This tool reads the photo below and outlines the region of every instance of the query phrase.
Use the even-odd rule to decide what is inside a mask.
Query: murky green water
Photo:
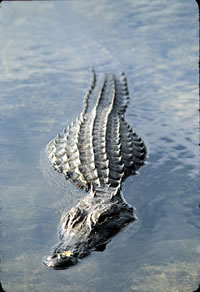
[[[198,14],[196,2],[183,0],[125,1],[77,1],[2,2],[0,10],[0,89],[0,138],[1,166],[0,170],[1,188],[1,251],[2,265],[1,279],[5,291],[53,291],[58,292],[95,291],[149,292],[172,291],[189,292],[196,289],[200,280],[200,207],[198,164]],[[91,66],[94,66],[97,72],[110,71],[118,72],[125,71],[128,77],[131,99],[127,115],[129,122],[145,140],[150,150],[148,164],[142,168],[139,175],[128,179],[122,189],[127,201],[136,208],[137,222],[130,225],[114,238],[103,253],[94,253],[72,268],[64,271],[57,271],[49,269],[42,264],[42,258],[47,255],[57,240],[56,230],[60,219],[62,208],[71,207],[80,196],[71,185],[67,185],[65,194],[56,186],[48,183],[48,179],[43,175],[40,163],[40,152],[51,138],[81,112],[83,96],[89,84]]]

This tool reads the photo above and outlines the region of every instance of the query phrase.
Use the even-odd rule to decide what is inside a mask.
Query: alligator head
[[[89,255],[91,251],[95,250],[98,251],[103,251],[112,236],[116,234],[124,226],[135,219],[133,212],[133,208],[128,205],[121,196],[120,190],[114,190],[108,187],[106,188],[99,187],[95,191],[91,190],[89,194],[68,212],[63,213],[59,227],[59,237],[60,241],[58,245],[54,247],[52,254],[43,262],[48,266],[57,269],[64,269],[77,263],[79,259]]]

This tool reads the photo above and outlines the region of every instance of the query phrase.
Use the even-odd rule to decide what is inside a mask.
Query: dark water
[[[2,263],[1,280],[6,291],[94,291],[151,292],[170,291],[190,292],[197,288],[200,277],[200,207],[198,164],[198,14],[196,2],[187,0],[121,1],[87,1],[78,0],[72,1],[2,2],[0,10],[0,95],[1,105],[0,109],[1,193],[1,251]],[[67,186],[66,195],[43,176],[39,160],[41,150],[52,137],[81,112],[83,97],[89,83],[91,66],[95,67],[98,73],[103,71],[126,72],[129,82],[131,99],[127,115],[129,122],[146,141],[150,153],[147,165],[141,169],[139,175],[128,179],[122,189],[127,201],[136,208],[137,222],[129,225],[126,229],[115,237],[103,253],[94,253],[69,270],[57,271],[46,268],[42,263],[43,256],[48,255],[51,248],[57,241],[56,231],[60,218],[62,208],[69,207],[75,203],[78,196],[72,186]]]

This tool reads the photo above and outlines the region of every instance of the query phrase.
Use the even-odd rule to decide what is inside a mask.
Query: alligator
[[[82,258],[88,255],[93,251],[103,251],[111,238],[130,222],[136,219],[133,208],[125,201],[121,190],[122,184],[127,177],[134,174],[144,163],[147,152],[144,142],[129,125],[125,118],[125,112],[127,108],[129,100],[129,93],[127,80],[125,73],[121,73],[119,77],[112,73],[100,74],[97,79],[96,71],[92,70],[92,78],[91,83],[85,97],[83,109],[79,117],[52,140],[47,144],[47,151],[48,159],[56,171],[62,174],[68,179],[86,192],[87,194],[78,204],[69,211],[64,211],[58,228],[59,243],[53,249],[52,253],[44,260],[44,264],[55,269],[64,269],[75,264]]]

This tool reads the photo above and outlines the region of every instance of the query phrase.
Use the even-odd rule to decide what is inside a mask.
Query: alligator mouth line
[[[87,194],[79,203],[68,212],[64,211],[58,228],[59,242],[53,249],[52,253],[44,262],[48,267],[52,267],[56,269],[63,269],[76,264],[78,260],[90,254],[91,251],[96,250],[101,251],[105,249],[106,245],[114,235],[130,222],[136,220],[132,207],[128,205],[123,196],[121,190],[122,184],[128,176],[134,175],[139,168],[144,164],[147,152],[144,142],[129,125],[125,118],[125,114],[129,99],[129,94],[126,76],[123,72],[119,78],[112,74],[108,73],[101,76],[97,79],[96,73],[92,69],[92,78],[90,86],[86,94],[83,109],[79,117],[52,140],[47,144],[47,152],[48,158],[54,169],[65,176],[65,178],[76,184],[80,188],[85,190]]]

